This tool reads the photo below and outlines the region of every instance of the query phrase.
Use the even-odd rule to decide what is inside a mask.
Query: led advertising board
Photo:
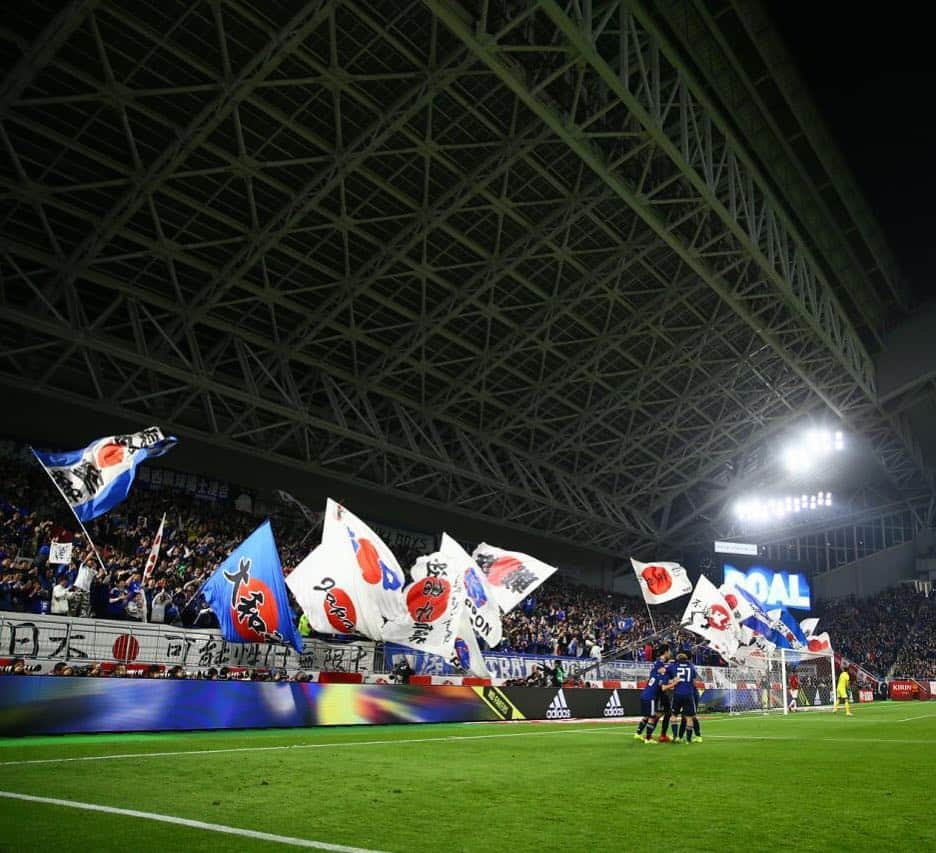
[[[736,565],[725,561],[724,566],[724,582],[742,587],[770,607],[783,606],[791,609],[806,610],[811,609],[811,597],[809,584],[806,574],[773,569],[760,563],[754,563],[745,568],[740,568]]]

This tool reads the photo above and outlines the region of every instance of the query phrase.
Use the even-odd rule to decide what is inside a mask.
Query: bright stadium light
[[[791,473],[800,474],[812,469],[816,462],[836,452],[844,450],[844,435],[842,431],[833,431],[821,428],[814,428],[804,432],[795,440],[786,446],[782,452],[782,458],[784,465]]]
[[[763,498],[752,496],[737,500],[733,508],[735,516],[741,521],[759,524],[782,520],[791,514],[821,510],[832,506],[831,492],[820,490],[814,494],[788,495],[780,497]]]

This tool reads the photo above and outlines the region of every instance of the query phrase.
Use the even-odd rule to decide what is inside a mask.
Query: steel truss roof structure
[[[78,0],[13,5],[2,26],[5,74],[0,95],[0,141],[3,151],[0,263],[0,380],[323,473],[616,554],[712,536],[724,528],[719,509],[731,487],[756,477],[763,442],[805,414],[830,411],[869,439],[897,494],[918,504],[932,495],[932,479],[905,424],[878,406],[871,357],[875,311],[902,292],[878,231],[846,179],[815,189],[815,168],[765,116],[775,115],[718,26],[727,14],[738,31],[760,32],[756,4],[631,2],[328,0],[309,2]],[[835,173],[834,156],[816,142],[807,153]],[[766,64],[776,48],[767,32],[758,42]]]

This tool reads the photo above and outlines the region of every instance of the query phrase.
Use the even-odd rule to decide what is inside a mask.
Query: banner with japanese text
[[[95,662],[138,664],[179,665],[192,672],[221,667],[257,669],[284,669],[290,673],[302,671],[354,672],[367,673],[374,670],[375,644],[368,641],[336,643],[306,638],[301,653],[286,644],[226,642],[217,630],[188,629],[156,623],[135,623],[60,616],[12,613],[2,612],[0,616],[0,659],[4,665],[19,657],[47,672],[56,662],[65,661],[77,665]]]

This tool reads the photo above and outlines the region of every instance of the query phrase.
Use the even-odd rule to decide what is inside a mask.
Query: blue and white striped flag
[[[164,436],[159,427],[151,427],[136,433],[111,436],[99,439],[82,449],[69,452],[33,452],[82,523],[87,522],[107,512],[126,498],[134,478],[136,466],[146,459],[162,455],[176,444],[177,438]]]

